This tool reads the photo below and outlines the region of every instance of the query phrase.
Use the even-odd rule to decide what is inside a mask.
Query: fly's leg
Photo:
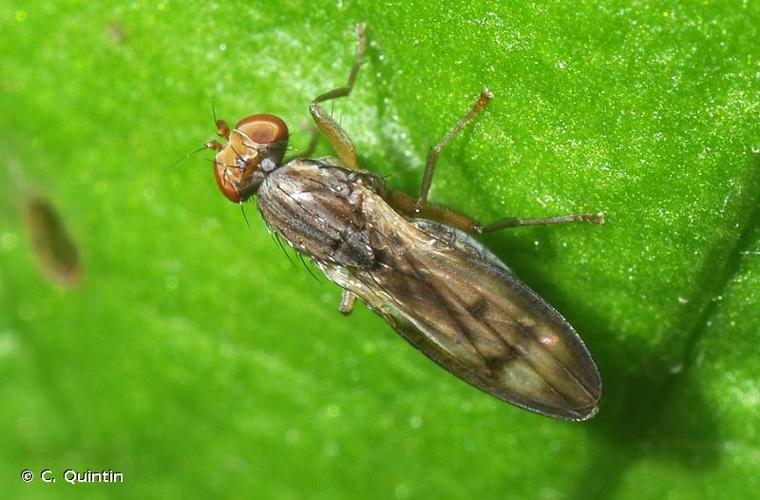
[[[345,164],[347,168],[357,169],[358,163],[356,152],[351,140],[347,134],[333,118],[317,103],[310,104],[309,110],[320,131],[328,139],[341,161]]]
[[[578,222],[588,222],[598,224],[604,224],[604,213],[589,213],[571,214],[541,218],[524,218],[510,217],[502,219],[486,225],[479,225],[475,227],[475,232],[479,234],[497,231],[505,228],[512,227],[534,225],[545,225],[561,223]]]
[[[355,60],[346,85],[326,92],[313,99],[309,110],[318,128],[327,138],[342,161],[349,168],[356,169],[358,165],[355,149],[349,137],[341,127],[324,109],[319,103],[333,99],[348,96],[352,90],[361,65],[366,45],[366,25],[362,23],[357,26],[357,48]]]
[[[358,296],[347,290],[343,290],[340,304],[339,309],[342,314],[347,315],[351,314],[355,305]]]
[[[478,233],[477,228],[481,226],[477,220],[452,209],[439,205],[426,203],[421,208],[418,204],[418,200],[407,194],[401,191],[395,190],[391,190],[385,194],[385,198],[386,202],[399,212],[409,217],[416,218],[420,218],[438,221],[471,234]]]
[[[309,126],[308,129],[310,133],[310,139],[308,144],[306,148],[296,153],[285,158],[282,162],[282,164],[287,164],[292,160],[298,158],[307,158],[311,157],[316,149],[319,142],[320,135],[318,130],[312,126]]]
[[[444,147],[484,109],[494,95],[485,87],[480,96],[470,109],[453,127],[438,144],[431,148],[428,157],[419,196],[416,200],[401,191],[389,191],[385,196],[387,202],[399,211],[411,217],[418,217],[441,222],[471,234],[481,234],[500,230],[509,227],[532,225],[544,225],[571,222],[588,222],[600,224],[604,222],[604,217],[602,213],[592,214],[573,214],[541,218],[525,218],[509,217],[484,225],[475,219],[452,209],[438,205],[428,203],[427,198],[438,158]]]
[[[366,23],[361,23],[356,26],[357,38],[357,50],[354,63],[351,70],[346,86],[333,89],[318,96],[311,102],[317,103],[349,95],[353,88],[356,77],[360,68],[366,45]]]
[[[424,174],[419,196],[415,204],[414,209],[416,213],[420,214],[424,209],[427,204],[427,199],[436,165],[439,156],[444,147],[481,112],[493,97],[493,94],[486,88],[484,88],[479,98],[471,108],[455,125],[444,137],[440,142],[430,149],[427,160]]]
[[[470,234],[480,234],[497,231],[505,228],[532,225],[543,225],[573,222],[587,222],[599,224],[604,223],[604,216],[601,212],[593,214],[589,213],[573,214],[540,218],[524,218],[510,217],[501,219],[489,224],[484,225],[475,219],[450,208],[434,204],[426,204],[421,209],[417,205],[417,200],[402,191],[393,190],[388,192],[385,197],[386,201],[398,211],[408,216],[438,221],[461,230]]]

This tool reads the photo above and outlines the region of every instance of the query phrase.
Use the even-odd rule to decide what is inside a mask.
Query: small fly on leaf
[[[21,168],[12,160],[6,168],[11,184],[16,196],[16,204],[23,218],[25,228],[31,240],[32,248],[40,270],[44,277],[53,284],[68,288],[73,288],[80,284],[82,271],[77,244],[71,236],[60,213],[49,199],[38,191],[24,176]]]
[[[429,153],[420,192],[416,198],[387,187],[379,175],[360,169],[355,148],[344,130],[319,103],[351,94],[366,46],[365,25],[359,25],[356,57],[346,85],[317,96],[308,108],[319,130],[329,141],[338,155],[309,160],[311,149],[284,161],[289,129],[281,119],[271,114],[255,114],[242,119],[232,129],[224,120],[216,120],[217,133],[226,142],[208,141],[206,147],[215,151],[214,172],[218,187],[230,201],[241,204],[256,195],[258,210],[269,228],[314,263],[343,290],[339,311],[349,314],[358,298],[388,322],[398,333],[435,362],[463,380],[504,401],[547,416],[570,420],[585,420],[595,415],[602,388],[599,372],[589,352],[571,325],[550,305],[519,280],[495,255],[472,236],[509,227],[580,221],[603,223],[603,214],[576,214],[534,219],[505,218],[486,225],[451,209],[427,201],[438,157],[446,145],[483,110],[493,96],[486,88],[471,108]]]
[[[59,213],[48,199],[37,195],[24,200],[23,207],[26,228],[31,237],[33,247],[40,269],[49,281],[67,288],[72,288],[78,285],[81,279],[81,268],[77,246],[67,230]]]

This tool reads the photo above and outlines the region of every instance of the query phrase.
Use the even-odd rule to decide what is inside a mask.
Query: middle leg
[[[444,137],[440,142],[430,149],[427,160],[419,196],[415,204],[414,209],[416,213],[421,213],[427,204],[427,199],[436,165],[439,156],[445,146],[483,110],[493,96],[489,89],[484,87],[478,99],[471,108],[455,125]]]

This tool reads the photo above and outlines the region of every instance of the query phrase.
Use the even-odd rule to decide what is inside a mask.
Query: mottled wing
[[[309,160],[295,160],[269,174],[259,187],[258,206],[266,222],[302,253],[312,258],[334,282],[354,293],[387,320],[402,335],[437,363],[466,381],[503,400],[543,414],[566,419],[581,420],[594,415],[602,385],[595,364],[577,334],[561,315],[512,275],[500,261],[468,235],[442,224],[423,220],[408,221],[383,200],[382,187],[373,175]]]
[[[597,369],[588,351],[575,331],[559,313],[525,285],[515,278],[499,260],[468,235],[444,225],[428,221],[407,222],[382,203],[371,202],[364,207],[372,213],[373,229],[370,234],[376,262],[372,269],[343,270],[339,279],[383,317],[404,337],[434,361],[460,378],[500,399],[545,415],[572,420],[583,420],[595,415],[601,392],[601,380]]]

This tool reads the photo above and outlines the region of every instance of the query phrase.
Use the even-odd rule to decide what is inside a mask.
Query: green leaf
[[[35,2],[27,6],[0,3],[2,67],[0,137],[7,172],[0,172],[0,395],[1,489],[11,497],[62,497],[452,498],[750,498],[760,486],[760,389],[757,344],[760,339],[760,93],[759,6],[751,2],[623,2],[555,3],[318,1],[314,2]],[[306,146],[309,99],[346,81],[354,52],[353,25],[368,22],[370,46],[354,92],[332,108],[355,141],[363,165],[410,193],[417,192],[427,149],[444,135],[486,86],[497,96],[484,114],[443,152],[430,197],[486,221],[507,215],[538,216],[603,210],[607,224],[524,228],[492,235],[483,240],[523,279],[575,324],[599,364],[606,387],[600,412],[593,421],[577,424],[554,421],[505,405],[448,375],[408,346],[379,318],[361,307],[348,319],[338,314],[339,289],[284,257],[251,206],[246,209],[252,228],[214,186],[208,152],[173,163],[214,135],[211,108],[232,122],[255,111],[277,113],[290,124],[293,149]],[[78,245],[83,268],[81,286],[65,290],[42,277],[20,210],[33,192],[50,198]],[[73,487],[63,480],[65,469],[122,471],[125,483]],[[23,469],[54,471],[56,484],[24,483],[19,476]]]

